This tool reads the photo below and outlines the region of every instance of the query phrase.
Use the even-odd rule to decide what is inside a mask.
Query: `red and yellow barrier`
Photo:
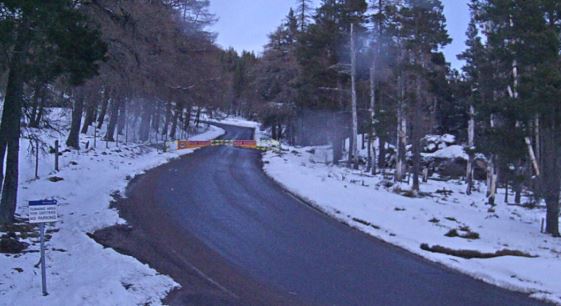
[[[237,147],[241,148],[256,149],[262,149],[258,145],[256,140],[221,140],[201,141],[181,140],[177,140],[177,150],[190,149],[194,149],[201,148],[209,146],[216,146],[225,145]]]
[[[210,141],[194,141],[184,140],[180,140],[178,141],[177,142],[177,150],[190,149],[202,148],[203,147],[209,146],[213,143]]]
[[[234,140],[233,145],[234,147],[247,148],[252,149],[256,149],[257,147],[257,141],[253,140]]]
[[[203,148],[209,146],[221,146],[221,145],[237,147],[239,148],[256,149],[261,151],[276,150],[280,150],[281,146],[279,142],[275,140],[266,139],[262,139],[258,141],[254,140],[232,140],[214,139],[216,140],[202,141],[184,140],[180,140],[176,141],[176,145],[177,150],[192,149]]]

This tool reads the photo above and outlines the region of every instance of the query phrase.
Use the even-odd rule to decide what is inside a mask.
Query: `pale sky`
[[[291,7],[295,4],[297,0],[211,0],[211,11],[220,19],[211,29],[218,34],[217,43],[225,48],[232,47],[239,51],[246,50],[260,53],[268,40],[268,34],[272,32],[279,26]],[[451,62],[453,67],[460,68],[462,64],[456,59],[456,55],[464,50],[465,34],[469,20],[468,0],[443,0],[449,33],[453,40],[452,44],[444,49],[447,61]],[[317,6],[321,0],[313,0]]]

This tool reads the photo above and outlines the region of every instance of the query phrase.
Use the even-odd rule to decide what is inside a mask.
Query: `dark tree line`
[[[90,26],[88,18],[79,12],[77,1],[49,1],[18,0],[16,1],[0,1],[0,47],[7,51],[0,61],[6,72],[3,109],[0,127],[0,159],[7,161],[0,164],[0,179],[3,183],[0,204],[0,223],[13,222],[17,203],[19,142],[23,112],[29,92],[38,97],[32,103],[38,103],[45,84],[60,79],[69,86],[78,86],[86,79],[96,75],[99,63],[104,57],[106,46],[100,39],[100,34],[94,27]],[[39,119],[35,113],[33,120]]]
[[[560,105],[558,99],[561,88],[561,40],[561,2],[553,0],[523,1],[518,0],[498,1],[471,1],[472,20],[468,32],[468,50],[461,56],[467,60],[465,71],[465,84],[468,89],[466,98],[476,110],[476,148],[486,153],[490,161],[488,173],[492,177],[490,186],[494,187],[500,182],[506,185],[512,184],[517,194],[516,201],[520,203],[520,192],[523,186],[530,187],[536,199],[544,198],[547,206],[546,232],[559,237],[558,221],[559,217],[559,195],[561,179],[560,150]],[[495,190],[490,190],[488,194],[493,202]],[[485,44],[481,38],[486,37]]]
[[[486,165],[483,173],[487,179],[487,196],[489,204],[495,205],[497,187],[512,188],[516,195],[514,201],[520,204],[523,190],[530,192],[536,202],[543,198],[547,205],[547,232],[558,236],[559,198],[561,174],[560,148],[561,134],[559,94],[561,75],[560,69],[561,4],[554,0],[472,0],[470,4],[472,19],[467,30],[467,48],[459,57],[467,62],[461,71],[451,69],[441,50],[451,41],[447,33],[442,3],[438,0],[323,0],[318,8],[312,9],[308,1],[297,1],[281,25],[272,33],[262,56],[251,61],[241,93],[248,105],[244,113],[258,116],[274,137],[297,145],[332,144],[335,162],[345,161],[349,166],[362,167],[371,172],[393,168],[395,180],[410,178],[413,195],[420,191],[420,176],[425,166],[420,154],[425,134],[451,133],[464,144],[469,157],[465,174],[468,194],[472,191],[476,165]],[[355,154],[359,135],[363,135],[369,155],[362,162]]]
[[[547,205],[547,232],[558,237],[559,202],[561,179],[561,104],[557,101],[561,93],[561,4],[555,0],[472,0],[470,4],[472,19],[467,30],[467,48],[459,57],[467,62],[461,71],[451,69],[441,49],[449,42],[441,0],[324,0],[314,9],[309,0],[298,0],[281,25],[272,33],[262,55],[217,48],[214,43],[214,34],[206,30],[215,18],[208,10],[208,0],[76,1],[0,0],[0,93],[4,99],[0,130],[0,156],[7,162],[0,164],[0,223],[13,222],[17,198],[19,141],[23,129],[44,129],[50,127],[48,111],[51,106],[72,107],[72,122],[66,143],[69,148],[84,149],[80,136],[104,130],[103,139],[109,141],[161,142],[187,136],[192,126],[192,117],[199,124],[203,109],[211,114],[216,110],[261,120],[274,137],[298,145],[332,144],[335,162],[366,170],[374,174],[392,169],[395,181],[410,181],[412,195],[418,195],[427,166],[421,155],[425,135],[451,133],[464,145],[469,157],[465,173],[467,194],[471,193],[477,167],[487,180],[488,203],[495,206],[497,187],[511,188],[516,194],[514,201],[520,203],[525,190],[537,204],[542,199]],[[368,156],[358,156],[360,135]]]
[[[117,141],[162,142],[180,137],[186,137],[192,127],[192,118],[200,119],[203,108],[212,111],[223,106],[230,82],[225,73],[221,59],[223,51],[214,44],[214,35],[205,29],[216,20],[208,10],[209,0],[114,1],[110,0],[79,1],[61,0],[52,1],[19,0],[15,1],[0,1],[0,92],[4,99],[0,131],[0,154],[5,163],[0,164],[0,181],[2,185],[0,208],[0,223],[15,222],[14,215],[17,201],[19,140],[23,132],[50,128],[48,112],[53,106],[72,108],[71,124],[66,144],[71,149],[79,150],[93,145],[80,140],[82,134],[97,134],[103,131],[102,138],[109,142]]]

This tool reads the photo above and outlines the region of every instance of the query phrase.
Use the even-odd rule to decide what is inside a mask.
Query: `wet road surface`
[[[316,211],[288,194],[263,173],[260,151],[227,147],[209,147],[151,171],[137,179],[128,188],[128,199],[120,201],[118,207],[123,217],[128,220],[132,228],[96,234],[99,241],[148,263],[162,273],[170,275],[185,287],[168,297],[167,302],[176,305],[291,305],[295,304],[312,305],[540,305],[540,302],[526,296],[489,285],[380,241],[340,223]],[[252,139],[251,129],[219,125],[227,131],[225,139]]]

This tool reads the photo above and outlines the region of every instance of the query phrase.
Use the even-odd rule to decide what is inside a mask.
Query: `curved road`
[[[132,225],[132,229],[117,228],[109,232],[96,233],[98,241],[145,261],[162,273],[169,274],[185,287],[171,295],[167,302],[177,305],[241,305],[260,304],[294,305],[537,305],[541,303],[520,293],[515,293],[486,284],[380,241],[340,223],[310,208],[285,192],[262,172],[261,153],[252,150],[223,147],[212,147],[199,150],[193,154],[158,168],[135,180],[129,187],[127,200],[120,201],[119,209],[124,218]],[[222,126],[227,132],[226,139],[252,139],[252,130],[238,127]]]

